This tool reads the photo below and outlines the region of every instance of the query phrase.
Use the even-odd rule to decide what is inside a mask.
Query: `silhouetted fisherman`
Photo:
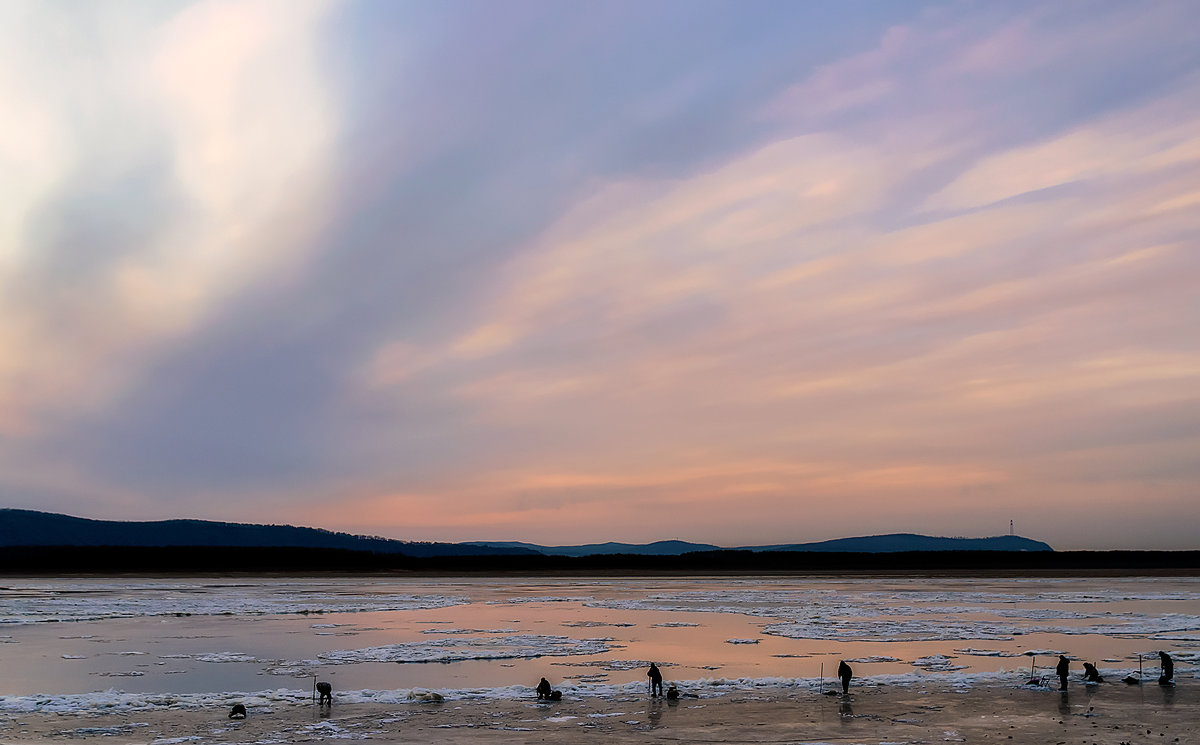
[[[679,699],[680,693],[675,684],[671,684],[668,688],[666,692],[666,699],[673,701]]]
[[[647,675],[649,679],[650,689],[651,695],[662,695],[663,691],[662,682],[662,675],[656,664],[652,662],[648,670]]]
[[[1174,671],[1173,661],[1169,654],[1163,651],[1159,651],[1160,663],[1161,669],[1158,681],[1159,685],[1171,685]]]
[[[552,687],[544,676],[540,681],[536,688],[537,699],[549,699],[552,692]]]
[[[839,665],[837,674],[841,681],[843,694],[847,694],[850,683],[853,676],[852,668],[844,661],[839,661]]]
[[[247,711],[244,704],[239,703],[233,705],[228,717],[230,719],[245,719],[247,715]]]
[[[327,704],[331,705],[332,701],[332,687],[330,683],[326,682],[318,682],[316,685],[316,689],[319,694],[318,706]]]
[[[1070,661],[1065,656],[1060,655],[1058,663],[1056,667],[1056,674],[1060,680],[1060,690],[1067,691],[1067,683],[1069,672]]]
[[[1084,678],[1086,682],[1093,683],[1098,683],[1103,682],[1103,680],[1094,664],[1086,662],[1083,663],[1084,671]]]

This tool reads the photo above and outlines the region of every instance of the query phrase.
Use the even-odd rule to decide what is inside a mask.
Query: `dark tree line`
[[[531,555],[411,556],[397,553],[297,547],[178,546],[0,546],[0,574],[11,575],[206,573],[251,572],[307,573],[320,572],[394,572],[492,574],[508,572],[538,574],[561,573],[761,573],[788,572],[818,574],[848,572],[879,573],[900,572],[931,573],[1083,573],[1200,574],[1200,551],[1073,551],[1065,552],[929,551],[877,553],[712,551],[663,556],[616,554],[575,557]]]

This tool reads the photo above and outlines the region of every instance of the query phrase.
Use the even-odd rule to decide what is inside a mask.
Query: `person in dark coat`
[[[245,719],[247,716],[247,711],[244,704],[239,703],[233,705],[228,717],[230,719]]]
[[[535,690],[537,695],[537,699],[549,699],[552,692],[552,687],[544,676],[540,681]]]
[[[1103,682],[1103,680],[1094,664],[1085,662],[1083,665],[1085,671],[1084,676],[1085,681],[1091,683],[1098,683]]]
[[[1070,661],[1065,656],[1060,655],[1058,663],[1056,667],[1056,674],[1060,680],[1060,690],[1067,690],[1067,683],[1069,672]]]
[[[651,695],[662,695],[663,691],[662,682],[662,675],[656,664],[652,662],[647,673],[649,679],[651,691]]]
[[[319,705],[331,705],[332,701],[332,687],[330,683],[326,682],[318,682],[315,687],[319,695],[318,701]]]
[[[1159,651],[1160,663],[1161,668],[1160,677],[1158,681],[1159,685],[1171,685],[1173,677],[1173,661],[1169,654],[1164,651]]]
[[[850,683],[853,676],[852,668],[844,661],[839,661],[838,673],[837,674],[841,681],[843,694],[847,694]]]

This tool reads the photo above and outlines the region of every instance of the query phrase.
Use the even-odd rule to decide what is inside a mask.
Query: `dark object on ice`
[[[649,679],[650,695],[662,695],[663,691],[662,682],[662,675],[656,664],[652,662],[648,670],[647,675]]]
[[[1131,674],[1123,678],[1123,682],[1129,685],[1140,685],[1143,681],[1142,656],[1139,652],[1138,658],[1139,664],[1139,670],[1137,675],[1135,676]]]
[[[1169,654],[1163,651],[1159,651],[1160,663],[1161,669],[1158,681],[1159,685],[1171,685],[1174,671],[1173,661]]]
[[[1095,683],[1103,682],[1103,680],[1094,664],[1085,662],[1083,663],[1084,671],[1084,678],[1086,682]]]
[[[1026,684],[1029,685],[1039,686],[1043,683],[1041,677],[1037,675],[1035,670],[1036,662],[1036,656],[1031,652],[1028,651],[1023,654],[1031,657],[1031,662],[1030,677]]]
[[[548,696],[548,700],[557,702],[562,700],[562,695],[561,691],[557,690],[553,690]]]
[[[233,705],[228,717],[230,719],[245,719],[247,715],[247,711],[244,704],[239,703]]]
[[[552,692],[551,684],[543,677],[535,689],[538,699],[549,699]]]
[[[666,692],[666,698],[669,700],[678,700],[680,693],[676,686],[672,683],[668,688]]]
[[[839,661],[839,665],[837,674],[841,681],[843,694],[848,693],[848,690],[853,674],[852,668],[844,661]]]
[[[1065,656],[1061,655],[1059,657],[1059,661],[1056,667],[1056,674],[1060,680],[1060,690],[1067,690],[1067,681],[1069,673],[1069,669],[1070,661]]]
[[[332,687],[330,683],[326,682],[318,682],[316,685],[316,689],[319,694],[319,705],[323,705],[327,704],[331,705],[332,701]]]

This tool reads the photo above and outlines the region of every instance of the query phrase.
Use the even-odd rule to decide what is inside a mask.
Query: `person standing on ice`
[[[1060,690],[1067,691],[1067,683],[1069,672],[1070,661],[1065,656],[1060,655],[1058,663],[1056,667],[1056,674],[1060,680]]]
[[[662,682],[662,675],[656,664],[652,662],[648,670],[647,675],[649,679],[650,689],[651,695],[662,695],[663,691]]]
[[[843,660],[839,661],[838,676],[841,681],[843,694],[847,694],[850,683],[853,676],[852,668]]]

